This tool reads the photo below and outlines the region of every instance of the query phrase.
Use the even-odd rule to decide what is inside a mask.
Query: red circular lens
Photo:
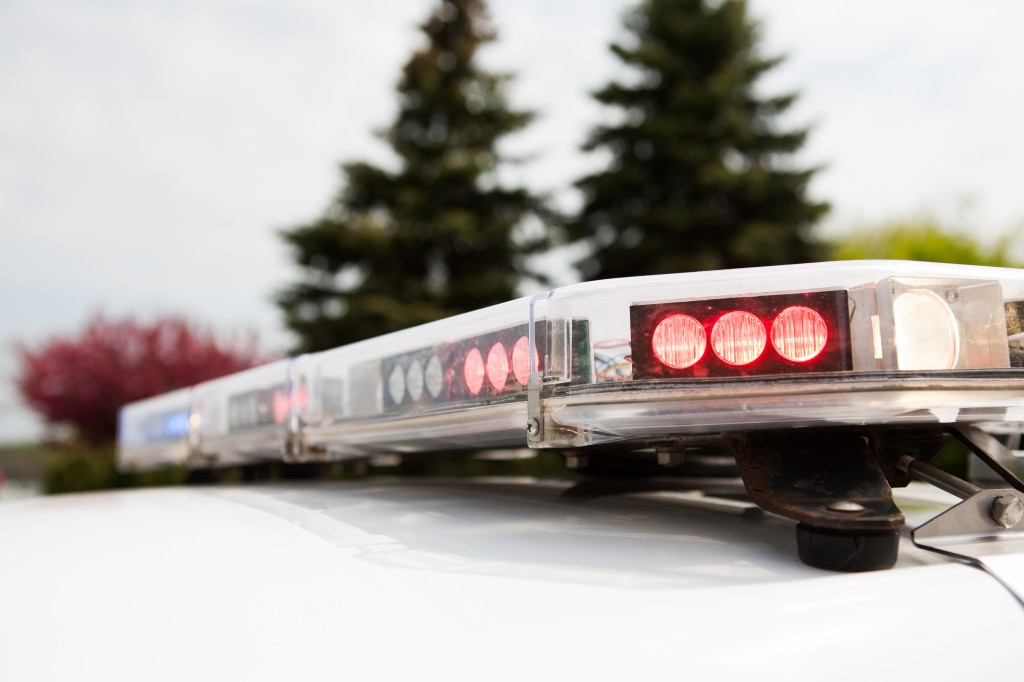
[[[529,339],[525,336],[521,336],[516,342],[513,348],[512,355],[512,365],[513,373],[518,383],[523,386],[527,384],[530,372],[529,351]]]
[[[711,345],[716,355],[729,365],[740,366],[749,364],[761,356],[767,344],[767,335],[764,325],[757,316],[745,311],[731,311],[722,316],[715,324],[711,333]]]
[[[509,363],[507,353],[503,345],[499,342],[493,345],[488,353],[486,370],[488,380],[492,386],[497,391],[501,391],[505,386],[508,378],[509,370]]]
[[[291,408],[290,401],[284,390],[276,390],[273,396],[272,411],[273,419],[276,424],[283,424]]]
[[[704,328],[695,318],[680,314],[674,314],[662,320],[655,329],[652,336],[652,349],[656,357],[666,366],[677,369],[685,369],[697,363],[705,353],[707,341]]]
[[[482,388],[485,374],[485,368],[481,352],[476,348],[472,348],[468,353],[465,359],[463,375],[466,387],[473,396],[479,394]]]
[[[776,317],[771,330],[772,345],[781,356],[793,362],[807,362],[818,356],[824,350],[828,337],[827,326],[821,315],[813,309],[801,306],[793,306],[784,310]]]

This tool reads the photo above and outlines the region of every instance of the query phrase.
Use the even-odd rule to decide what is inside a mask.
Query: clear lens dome
[[[959,355],[959,331],[956,317],[944,300],[933,291],[925,289],[912,289],[897,295],[893,304],[895,339],[899,370],[941,370],[955,368]]]

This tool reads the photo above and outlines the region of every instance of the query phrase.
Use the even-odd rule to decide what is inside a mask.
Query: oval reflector
[[[507,352],[501,343],[497,342],[491,348],[488,354],[486,370],[488,380],[492,387],[497,391],[503,390],[507,382],[509,371],[509,364]]]
[[[764,325],[758,317],[746,311],[732,311],[725,314],[715,323],[711,333],[711,345],[716,355],[723,361],[730,365],[739,366],[750,364],[762,355],[767,343],[767,334]]]
[[[807,362],[818,356],[825,348],[828,337],[827,325],[821,315],[813,309],[803,306],[792,306],[784,310],[776,317],[771,330],[771,343],[781,357],[794,362]]]
[[[683,369],[693,366],[702,358],[706,350],[707,341],[705,329],[695,318],[680,314],[674,314],[662,320],[656,327],[652,335],[652,349],[656,357],[666,366],[677,369]]]
[[[513,373],[518,383],[523,386],[527,384],[530,372],[529,353],[529,340],[527,336],[522,336],[516,342],[513,348],[512,355],[512,365]]]
[[[467,388],[472,395],[478,395],[482,389],[485,373],[485,368],[481,352],[476,348],[472,348],[467,354],[464,365],[463,377]]]
[[[424,386],[424,374],[422,366],[419,360],[414,360],[410,365],[406,373],[406,389],[410,397],[414,401],[418,401],[422,397]]]
[[[424,382],[427,389],[432,397],[437,398],[440,394],[443,386],[444,374],[439,358],[435,354],[429,360],[424,373]]]
[[[405,392],[405,374],[401,367],[396,365],[393,369],[389,377],[388,386],[389,394],[392,400],[396,404],[400,404],[403,400]]]

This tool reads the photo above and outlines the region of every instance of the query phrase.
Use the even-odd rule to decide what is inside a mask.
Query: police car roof
[[[600,496],[574,495],[568,482],[365,479],[359,482],[180,488],[48,497],[0,505],[0,572],[4,587],[0,625],[0,667],[8,679],[404,679],[620,679],[647,678],[725,679],[786,673],[787,679],[837,679],[975,675],[1016,669],[1022,612],[1010,594],[988,574],[904,544],[896,570],[842,576],[803,566],[795,557],[792,524],[743,503],[715,502],[682,491]],[[907,515],[936,513],[934,493],[912,491]],[[1024,558],[1003,567],[1024,576]]]

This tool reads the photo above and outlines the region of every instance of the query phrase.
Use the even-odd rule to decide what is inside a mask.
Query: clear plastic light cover
[[[193,395],[193,446],[200,455],[219,465],[242,462],[257,458],[281,459],[287,452],[292,416],[299,407],[296,403],[301,400],[301,390],[293,390],[292,367],[302,359],[279,361],[196,386]]]
[[[247,453],[281,451],[298,460],[468,447],[571,447],[618,441],[641,445],[698,434],[807,425],[883,424],[909,422],[1006,421],[1024,408],[1024,271],[923,263],[878,261],[817,264],[633,278],[580,284],[250,372],[198,387],[195,398],[201,424],[198,442],[204,453],[225,448]],[[543,377],[535,400],[527,401],[530,373]],[[291,398],[275,412],[272,395],[284,386]],[[526,421],[535,417],[542,427],[527,437]],[[229,413],[246,428],[229,428]],[[288,417],[267,423],[267,412]]]
[[[159,466],[185,463],[189,453],[189,426],[191,411],[191,389],[182,389],[131,404],[120,409],[118,420],[118,436],[117,467],[123,471],[140,470]]]
[[[526,385],[531,371],[537,371],[552,353],[550,334],[545,321],[530,314],[539,314],[544,300],[524,299],[310,356],[297,378],[309,387],[310,402],[301,413],[302,436],[306,458],[334,458],[386,452],[471,447],[524,446]],[[578,372],[590,380],[588,347],[574,364]],[[564,360],[565,351],[556,354]]]

